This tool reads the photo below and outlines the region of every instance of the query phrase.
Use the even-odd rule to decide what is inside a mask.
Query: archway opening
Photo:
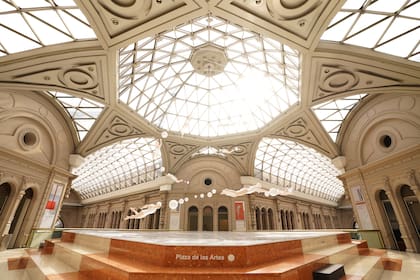
[[[379,198],[381,202],[382,206],[386,219],[385,223],[389,228],[393,238],[394,244],[393,248],[401,251],[405,251],[406,247],[403,239],[402,239],[398,221],[392,205],[385,191],[381,190],[379,193]]]

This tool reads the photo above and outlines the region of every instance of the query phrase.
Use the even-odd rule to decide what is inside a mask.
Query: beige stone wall
[[[346,190],[352,202],[356,218],[360,227],[364,229],[380,229],[386,248],[397,249],[392,232],[379,195],[381,190],[385,191],[389,199],[398,221],[398,226],[407,251],[420,252],[420,239],[412,222],[401,195],[401,186],[406,185],[415,193],[413,200],[419,200],[420,156],[420,96],[405,94],[391,94],[380,99],[374,98],[352,117],[351,123],[347,126],[342,147],[347,160],[346,173],[342,175]]]
[[[0,220],[0,230],[3,244],[10,248],[25,246],[33,228],[38,228],[41,224],[46,204],[54,182],[68,187],[70,177],[68,160],[69,154],[73,152],[74,146],[72,135],[64,117],[48,99],[32,92],[23,92],[0,90],[0,184],[9,183],[11,187],[11,192]],[[21,216],[15,215],[21,201],[25,201],[25,193],[33,193],[32,199],[28,199],[21,212]],[[15,218],[15,230],[9,234],[9,230]],[[59,202],[64,196],[64,191]]]

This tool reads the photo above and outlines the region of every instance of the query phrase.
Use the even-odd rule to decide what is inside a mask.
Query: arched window
[[[224,206],[222,206],[218,208],[218,231],[227,231],[229,230],[228,213],[228,209]]]
[[[198,229],[198,208],[194,206],[191,206],[188,210],[188,230],[191,231],[197,231]]]
[[[272,230],[274,229],[274,222],[273,211],[270,207],[268,210],[268,221],[269,229]]]
[[[7,202],[11,192],[11,187],[8,183],[4,183],[0,185],[0,217],[1,217],[6,208]]]
[[[384,212],[387,221],[385,221],[385,225],[389,225],[390,230],[391,230],[394,243],[395,243],[393,247],[394,249],[398,249],[401,251],[405,251],[406,247],[403,239],[402,239],[398,221],[392,205],[385,191],[381,190],[379,193],[379,199],[381,202]]]
[[[283,230],[287,229],[286,224],[284,210],[281,210],[280,212],[281,220],[282,228]]]
[[[410,188],[409,186],[405,185],[401,188],[401,189],[400,193],[405,205],[406,210],[410,218],[410,220],[415,232],[417,233],[417,237],[420,238],[420,207],[419,202],[415,194]]]
[[[261,212],[262,216],[261,214],[262,218],[262,228],[263,230],[267,230],[268,229],[267,220],[267,212],[265,208],[262,208]]]
[[[203,231],[213,231],[213,210],[210,206],[206,206],[203,210]]]
[[[256,226],[257,230],[261,230],[261,213],[259,208],[257,207],[256,206],[255,212],[256,222]]]

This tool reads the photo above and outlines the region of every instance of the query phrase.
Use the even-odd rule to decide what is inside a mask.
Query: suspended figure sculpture
[[[124,220],[133,219],[140,219],[144,218],[149,215],[154,214],[157,210],[161,208],[162,204],[161,202],[157,202],[156,204],[147,204],[141,207],[140,210],[141,211],[138,211],[134,208],[131,207],[130,209],[133,214],[125,217]]]

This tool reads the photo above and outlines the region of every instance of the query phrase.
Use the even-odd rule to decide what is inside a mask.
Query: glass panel
[[[287,189],[297,191],[304,189],[316,196],[329,200],[337,202],[344,193],[343,183],[336,177],[340,174],[331,162],[331,160],[313,149],[292,141],[269,138],[263,138],[260,143],[256,155],[255,164],[254,168],[255,174],[261,174],[259,178]],[[333,194],[327,195],[325,190],[333,190]],[[264,175],[266,169],[269,176]],[[303,181],[305,185],[302,185]]]
[[[365,94],[359,94],[357,95],[351,96],[340,99],[331,100],[326,102],[319,105],[313,106],[312,109],[320,121],[324,128],[330,136],[334,142],[335,142],[340,129],[342,123],[346,117],[349,112],[367,95]]]
[[[158,140],[150,138],[134,138],[132,139],[124,140],[103,148],[86,157],[85,162],[78,168],[73,171],[78,177],[72,182],[72,188],[78,191],[83,199],[94,197],[134,185],[139,184],[156,179],[157,177],[161,176],[161,157]]]
[[[196,19],[190,23],[179,26],[173,30],[161,33],[155,37],[143,39],[127,48],[120,50],[120,78],[119,98],[139,114],[155,125],[163,129],[177,132],[182,135],[187,134],[210,137],[255,130],[260,128],[295,104],[299,103],[300,71],[300,54],[278,42],[255,33],[249,32],[220,18],[209,16]],[[212,49],[195,60],[190,58],[200,51],[208,49]],[[284,49],[289,50],[285,54]]]
[[[46,93],[55,99],[67,112],[70,117],[73,121],[79,137],[80,141],[82,141],[99,116],[105,106],[90,99],[75,97],[69,94],[52,91],[47,91]]]
[[[374,50],[401,57],[414,61],[418,61],[416,48],[418,45],[420,34],[420,15],[419,11],[420,3],[411,1],[401,0],[390,1],[386,0],[373,1],[369,0],[348,0],[343,6],[341,10],[330,23],[330,24],[320,39],[328,40],[360,46],[367,47]]]
[[[96,35],[91,28],[87,20],[75,3],[70,0],[53,1],[35,0],[16,0],[12,1],[4,0],[0,0],[0,23],[9,28],[0,27],[0,42],[3,54],[9,54],[23,51],[54,44],[75,41],[83,39],[96,39]]]

